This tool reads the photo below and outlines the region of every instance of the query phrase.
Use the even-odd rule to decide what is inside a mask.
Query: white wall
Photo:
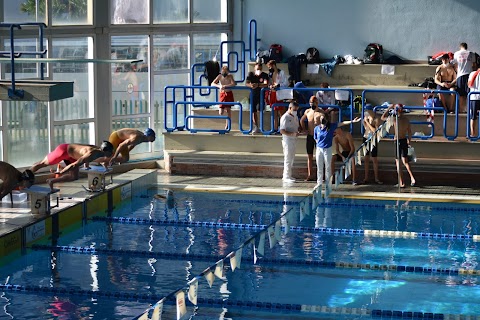
[[[248,20],[257,19],[258,37],[262,39],[261,46],[266,49],[271,43],[279,43],[283,45],[286,57],[305,51],[308,47],[313,46],[319,49],[322,58],[330,58],[337,54],[352,54],[356,56],[363,56],[363,51],[368,43],[377,42],[383,45],[386,55],[394,54],[409,60],[426,61],[428,55],[441,51],[456,51],[460,42],[466,42],[472,51],[480,51],[480,1],[476,0],[337,0],[333,1],[321,0],[234,0],[234,40],[239,40],[242,36],[246,42],[248,38]],[[241,27],[242,15],[245,24]]]

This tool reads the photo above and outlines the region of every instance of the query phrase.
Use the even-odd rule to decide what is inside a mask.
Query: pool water
[[[11,284],[41,288],[77,290],[70,294],[58,291],[54,293],[4,291],[1,297],[0,319],[133,319],[158,300],[142,301],[121,298],[130,293],[161,298],[187,286],[187,282],[242,245],[245,241],[258,233],[262,228],[246,228],[245,225],[265,225],[276,221],[284,211],[293,210],[297,228],[282,234],[279,244],[270,249],[266,239],[265,254],[254,264],[252,246],[244,246],[241,267],[233,272],[225,259],[225,279],[216,278],[211,288],[203,277],[199,281],[198,297],[205,300],[197,309],[187,302],[188,316],[197,319],[369,319],[372,315],[345,315],[353,310],[373,310],[446,314],[480,315],[480,291],[475,274],[459,274],[459,269],[478,270],[477,245],[470,236],[479,234],[476,217],[479,213],[474,205],[330,199],[299,223],[299,203],[304,197],[175,192],[174,202],[151,197],[164,190],[151,190],[148,197],[137,197],[115,209],[111,219],[90,220],[79,230],[60,236],[57,246],[71,246],[70,251],[46,246],[36,249],[0,269],[0,273]],[[423,238],[371,236],[341,230],[378,230],[435,233],[439,236]],[[248,308],[220,306],[218,301],[233,301],[248,305],[258,302],[278,304],[280,311],[270,311],[254,306]],[[285,307],[295,305],[329,307],[326,312],[286,311]],[[166,301],[164,308],[164,319],[176,319],[175,302]],[[90,295],[85,292],[103,292],[122,293],[116,298]],[[198,222],[223,222],[224,226],[198,225]],[[80,247],[88,247],[99,252],[79,251]],[[446,234],[459,237],[441,237]]]

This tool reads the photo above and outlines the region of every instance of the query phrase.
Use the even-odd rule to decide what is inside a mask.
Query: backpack
[[[432,56],[428,56],[428,64],[431,65],[441,65],[441,59],[444,54],[448,54],[449,58],[450,61],[454,59],[454,56],[452,52],[447,52],[443,51],[437,53]]]
[[[270,46],[269,59],[271,60],[275,60],[277,63],[282,61],[283,59],[283,55],[282,51],[283,51],[282,45],[278,44],[273,44]]]
[[[364,63],[369,64],[367,63],[373,64],[382,63],[383,61],[383,46],[377,43],[372,43],[368,44],[365,50],[364,59]]]
[[[306,63],[316,63],[320,61],[320,58],[318,49],[314,47],[311,47],[307,49],[306,54]]]
[[[206,61],[205,64],[204,74],[207,79],[208,83],[209,87],[213,81],[218,75],[220,72],[220,66],[218,61],[217,61],[209,60],[211,61]]]

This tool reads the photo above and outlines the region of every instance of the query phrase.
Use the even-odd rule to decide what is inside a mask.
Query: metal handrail
[[[428,108],[424,106],[404,106],[404,109],[417,110],[428,110],[439,111],[444,113],[443,126],[443,131],[444,137],[449,140],[453,140],[458,137],[458,117],[459,99],[459,95],[457,91],[441,90],[400,90],[378,89],[365,89],[362,93],[362,109],[361,116],[362,122],[364,118],[365,102],[365,95],[368,93],[404,93],[409,94],[428,93],[437,94],[435,93],[444,94],[455,94],[455,126],[453,135],[447,135],[447,114],[448,114],[447,110],[441,107],[434,107]],[[364,134],[364,128],[365,127],[361,126],[361,133]]]
[[[472,137],[471,133],[470,122],[472,120],[471,107],[470,102],[476,100],[471,100],[471,96],[472,94],[476,94],[480,95],[480,91],[472,91],[468,93],[467,98],[467,116],[466,133],[467,139],[471,140],[472,141],[476,141],[480,139],[480,134],[479,130],[480,126],[477,125],[477,135]],[[478,117],[477,120],[478,122]]]

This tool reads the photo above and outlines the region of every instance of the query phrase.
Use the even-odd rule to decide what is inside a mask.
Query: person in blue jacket
[[[332,174],[331,170],[332,150],[332,146],[334,134],[336,128],[358,122],[362,119],[357,117],[351,121],[345,121],[337,123],[331,123],[328,118],[328,117],[323,114],[318,114],[315,119],[314,139],[316,143],[316,153],[317,175],[317,185],[322,185],[324,176],[323,173],[325,165],[325,183],[329,182]]]

